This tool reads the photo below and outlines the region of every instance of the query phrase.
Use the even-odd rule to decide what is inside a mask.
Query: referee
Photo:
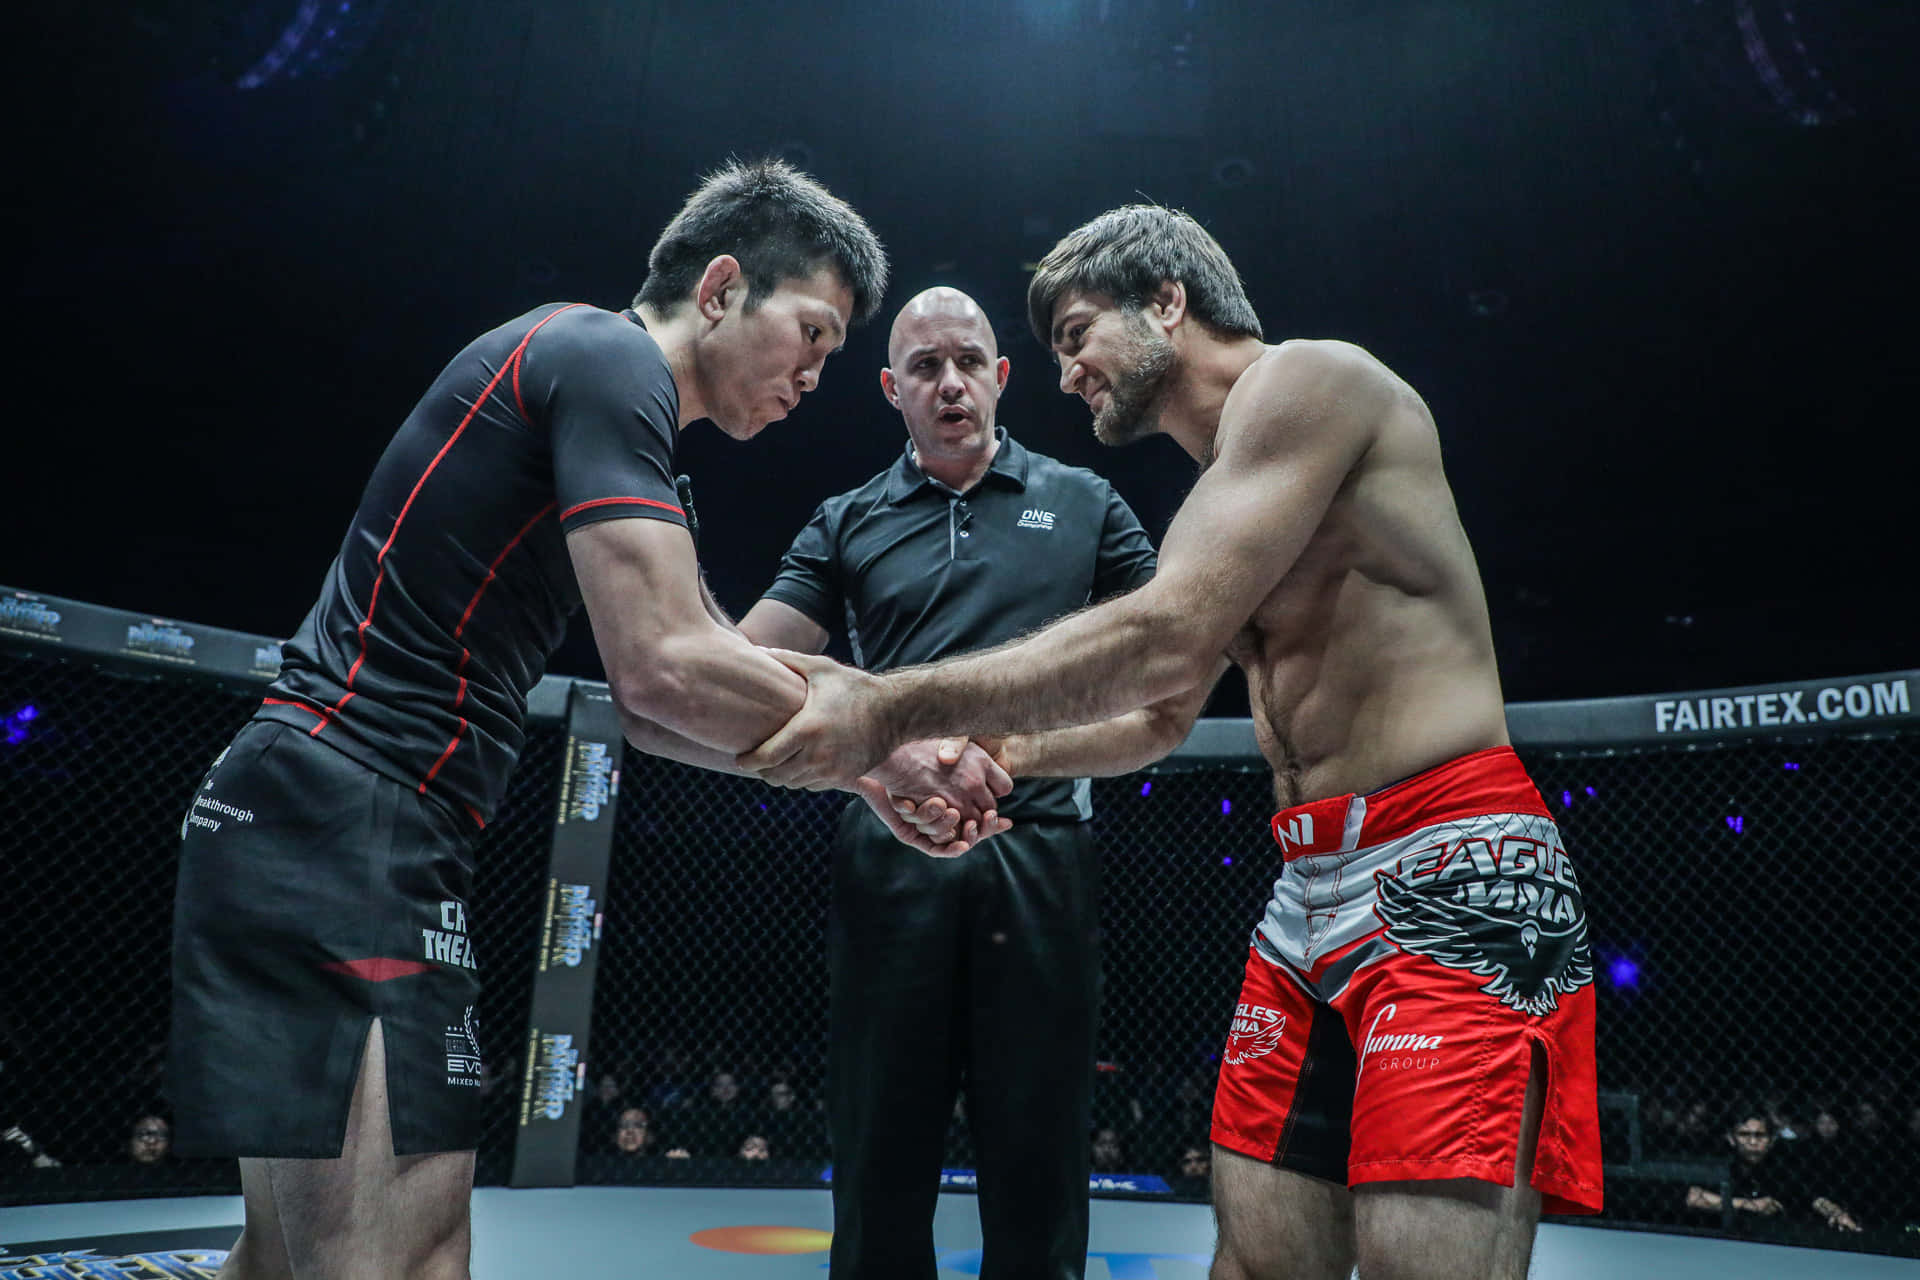
[[[1082,1277],[1087,1243],[1090,1097],[1098,989],[1098,860],[1088,828],[1090,784],[1070,775],[1078,742],[1101,740],[1084,764],[1116,758],[1114,734],[1137,736],[1140,762],[1157,757],[1181,739],[1199,705],[1182,717],[1137,716],[1056,736],[1063,750],[1048,754],[1043,734],[1027,742],[1019,768],[1051,779],[1019,784],[999,805],[1014,828],[957,859],[928,858],[903,847],[864,804],[847,807],[833,848],[830,971],[829,1125],[834,1158],[831,1280],[934,1280],[933,1221],[947,1120],[964,1081],[977,1155],[985,1277]],[[984,313],[965,293],[938,287],[913,298],[894,321],[881,390],[904,417],[910,442],[902,459],[858,488],[825,501],[791,545],[776,579],[739,626],[757,644],[818,653],[843,626],[856,664],[878,672],[993,646],[1151,578],[1156,554],[1137,518],[1102,477],[1026,450],[995,425],[995,407],[1010,370]],[[916,744],[931,766],[936,744]]]

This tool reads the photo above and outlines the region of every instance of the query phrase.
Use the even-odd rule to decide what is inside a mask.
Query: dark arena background
[[[1194,473],[1168,440],[1102,450],[1023,318],[1032,264],[1063,234],[1103,209],[1143,198],[1192,211],[1234,258],[1270,337],[1340,337],[1369,347],[1426,397],[1486,586],[1514,738],[1580,866],[1594,952],[1608,1212],[1546,1227],[1536,1276],[1898,1274],[1920,1253],[1920,971],[1913,940],[1920,833],[1920,616],[1913,599],[1916,352],[1914,208],[1920,207],[1920,6],[1876,0],[1626,0],[1618,4],[1113,0],[677,5],[658,0],[87,0],[14,14],[23,101],[5,217],[16,249],[0,572],[0,1277],[83,1274],[83,1258],[140,1257],[130,1274],[211,1275],[240,1221],[233,1164],[130,1158],[169,1118],[160,1088],[172,891],[182,818],[208,762],[253,709],[326,571],[374,461],[433,374],[474,334],[552,299],[623,306],[644,277],[647,246],[703,173],[728,155],[787,157],[862,211],[894,259],[883,318],[855,332],[798,412],[747,447],[695,426],[679,446],[700,497],[702,564],[721,603],[744,613],[815,506],[890,463],[904,432],[876,388],[889,315],[920,288],[950,283],[981,300],[1014,367],[998,416],[1027,445],[1110,478],[1158,542]],[[523,1275],[501,1260],[559,1232],[584,1251],[644,1193],[658,1275],[783,1275],[717,1267],[734,1256],[820,1267],[828,838],[840,798],[780,791],[634,754],[611,726],[592,638],[577,624],[542,683],[512,794],[481,845],[472,937],[486,979],[475,1276]],[[1246,938],[1277,872],[1270,779],[1251,746],[1244,686],[1230,675],[1187,745],[1148,772],[1095,783],[1105,969],[1095,1119],[1123,1154],[1097,1181],[1093,1278],[1203,1275],[1213,1229],[1179,1154],[1201,1143]],[[1862,1231],[1688,1209],[1687,1187],[1724,1185],[1731,1117],[1758,1107]],[[977,1230],[957,1223],[974,1166],[963,1106],[950,1128],[941,1274],[979,1274]],[[651,1115],[660,1153],[623,1157],[612,1135],[626,1108]],[[744,1132],[769,1137],[767,1162],[732,1155]]]

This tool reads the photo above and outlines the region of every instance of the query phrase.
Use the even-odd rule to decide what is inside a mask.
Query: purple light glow
[[[17,725],[11,725],[6,729],[5,742],[10,745],[16,745],[25,741],[28,735],[25,729]]]
[[[1233,866],[1233,860],[1231,856],[1227,856],[1222,858],[1222,866]]]
[[[1635,962],[1625,957],[1618,957],[1610,962],[1608,969],[1610,979],[1616,988],[1637,987],[1639,970]]]
[[[1795,762],[1783,762],[1783,769],[1787,771],[1798,771],[1801,767],[1799,763]]]
[[[1724,819],[1729,828],[1738,834],[1743,832],[1744,822],[1744,817],[1737,815],[1729,815]]]
[[[33,704],[25,704],[14,713],[13,719],[21,723],[31,722],[38,717],[38,708]]]
[[[1573,801],[1572,791],[1563,791],[1561,796],[1563,807],[1570,807]]]
[[[1586,796],[1592,797],[1597,794],[1595,787],[1588,786],[1584,788]]]
[[[1140,792],[1141,797],[1146,797],[1150,795],[1153,784],[1149,781],[1143,783]]]
[[[1221,801],[1221,813],[1224,815],[1230,815],[1232,811],[1231,801],[1227,798],[1223,797]]]

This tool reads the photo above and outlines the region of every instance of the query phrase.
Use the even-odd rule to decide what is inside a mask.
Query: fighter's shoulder
[[[1268,347],[1238,378],[1222,408],[1221,432],[1256,438],[1279,436],[1301,426],[1360,428],[1379,419],[1382,411],[1398,397],[1403,384],[1379,359],[1357,344],[1331,339],[1293,339]]]
[[[1359,345],[1336,339],[1291,339],[1268,347],[1237,380],[1230,398],[1313,400],[1368,393],[1389,394],[1399,381],[1381,360]]]
[[[550,350],[561,347],[577,351],[606,352],[616,350],[622,354],[665,363],[664,355],[652,335],[642,326],[633,322],[624,315],[587,304],[564,303],[545,305],[528,313],[514,323],[525,325],[532,347]]]

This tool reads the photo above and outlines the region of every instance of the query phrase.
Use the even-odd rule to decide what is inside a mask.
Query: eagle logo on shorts
[[[1264,1056],[1278,1047],[1286,1024],[1286,1016],[1276,1010],[1262,1006],[1243,1003],[1237,1005],[1223,1057],[1226,1065],[1236,1065]]]
[[[1559,994],[1571,994],[1594,980],[1584,910],[1577,897],[1563,897],[1562,919],[1544,919],[1509,909],[1489,909],[1426,892],[1392,875],[1379,875],[1376,911],[1387,926],[1386,937],[1403,950],[1428,957],[1441,965],[1490,978],[1481,990],[1505,1005],[1530,1016],[1546,1016],[1557,1008]]]

